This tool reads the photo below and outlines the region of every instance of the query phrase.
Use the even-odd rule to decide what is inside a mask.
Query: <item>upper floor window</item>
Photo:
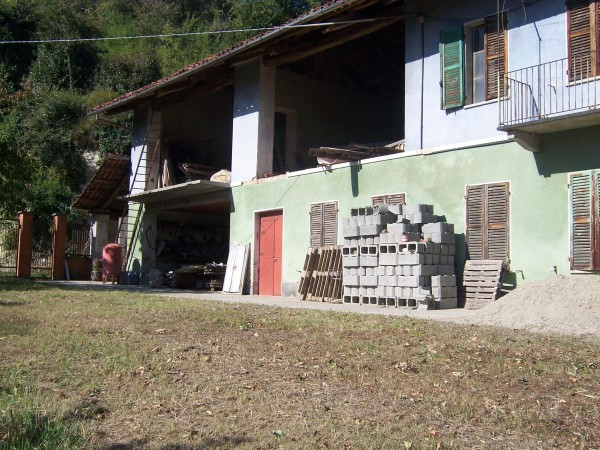
[[[567,0],[569,65],[569,77],[570,81],[576,81],[600,75],[600,57],[599,53],[600,33],[600,0]]]
[[[467,24],[464,28],[460,26],[441,33],[440,53],[441,63],[442,109],[449,109],[462,106],[466,103],[477,103],[495,99],[504,95],[505,87],[502,76],[506,71],[506,36],[507,22],[506,15],[502,15],[500,19],[496,16],[492,16]]]

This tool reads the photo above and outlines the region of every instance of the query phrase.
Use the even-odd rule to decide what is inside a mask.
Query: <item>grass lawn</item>
[[[580,339],[378,316],[294,310],[104,291],[63,289],[37,283],[0,279],[0,448],[196,448],[201,447],[290,448],[600,448],[600,338]]]

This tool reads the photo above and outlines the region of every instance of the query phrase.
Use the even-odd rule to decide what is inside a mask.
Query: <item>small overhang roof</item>
[[[188,198],[194,196],[210,194],[220,192],[224,192],[230,189],[230,184],[205,180],[197,180],[181,184],[146,191],[122,197],[121,198],[130,202],[146,204],[171,200]]]
[[[121,214],[126,206],[125,202],[118,198],[128,193],[128,183],[130,172],[130,160],[129,156],[112,154],[108,154],[106,158],[88,184],[73,204],[71,208],[91,212],[116,213]]]

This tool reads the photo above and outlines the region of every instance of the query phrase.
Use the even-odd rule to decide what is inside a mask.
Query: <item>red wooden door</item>
[[[259,295],[273,295],[277,296],[281,295],[282,251],[282,228],[283,216],[281,211],[264,213],[260,216],[259,233],[259,287],[258,289]]]

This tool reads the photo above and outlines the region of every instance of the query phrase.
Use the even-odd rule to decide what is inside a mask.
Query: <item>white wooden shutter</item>
[[[571,217],[571,253],[570,264],[571,270],[589,270],[593,269],[593,215],[593,172],[571,174],[570,179]]]

